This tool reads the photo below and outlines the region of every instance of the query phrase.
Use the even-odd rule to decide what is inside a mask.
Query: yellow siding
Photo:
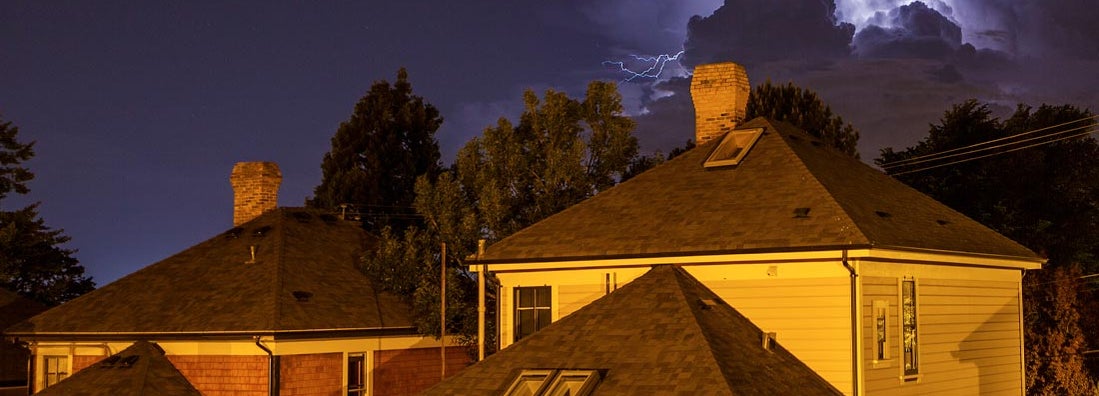
[[[866,394],[912,395],[923,394],[1022,394],[1019,296],[1017,272],[1004,277],[1005,270],[994,274],[982,269],[954,269],[959,273],[952,279],[921,277],[920,268],[908,267],[889,276],[861,276],[863,295],[862,313],[865,384]],[[902,381],[898,283],[902,276],[914,276],[917,281],[917,302],[920,374],[917,381]],[[887,342],[891,359],[885,362],[873,362],[874,322],[871,308],[874,300],[888,301]],[[883,275],[888,273],[882,265],[867,272]],[[942,275],[943,268],[939,268],[934,275]],[[979,279],[990,274],[988,281]],[[1017,278],[1011,282],[1011,275]]]

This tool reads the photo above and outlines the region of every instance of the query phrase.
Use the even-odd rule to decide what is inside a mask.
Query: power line
[[[1094,132],[1088,129],[1088,131],[1060,138],[1011,149],[970,158],[963,159],[942,164],[934,165],[921,168],[894,173],[889,174],[892,176],[896,176],[918,172],[927,170],[985,158],[997,155],[1004,154],[1020,150],[1030,148],[1064,140],[1085,136]],[[1085,128],[1091,128],[1096,126],[1096,124],[1091,124]]]
[[[883,165],[882,168],[885,169],[933,161],[965,155],[986,151],[1031,141],[1043,139],[1096,126],[1094,123],[1086,125],[1052,133],[1020,140],[1017,140],[998,145],[944,155],[950,151],[955,151],[959,149],[949,150],[937,153],[935,157],[911,161],[905,164],[898,164],[895,162],[888,165]],[[1013,138],[1038,131],[1037,130],[1021,134],[1014,135],[1009,138]],[[1002,138],[991,141],[980,143],[978,144],[985,144],[1003,140],[1008,138]],[[926,155],[922,157],[928,157],[933,155]],[[915,159],[911,158],[906,161]],[[972,147],[973,145],[966,147]]]
[[[882,168],[894,167],[904,163],[913,162],[924,158],[938,156],[975,147],[981,146],[1005,140],[1014,139],[1023,136],[1059,127],[1097,118],[1099,115],[1094,115],[1063,123],[1025,132],[987,141],[947,150],[899,160],[886,164],[882,164]]]

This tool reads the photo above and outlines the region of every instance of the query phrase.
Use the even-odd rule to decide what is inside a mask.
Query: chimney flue
[[[251,220],[268,211],[273,210],[277,207],[278,190],[281,183],[281,173],[277,165],[272,162],[241,162],[234,165],[231,175],[230,181],[234,191],[234,211],[233,220],[234,226],[238,226]]]
[[[691,80],[691,94],[695,109],[696,121],[696,144],[701,145],[722,136],[735,128],[737,124],[743,121],[746,115],[746,107],[750,90],[747,73],[741,65],[730,62],[706,64],[696,66]]]

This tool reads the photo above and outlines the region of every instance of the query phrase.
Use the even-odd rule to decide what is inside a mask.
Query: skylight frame
[[[759,139],[765,128],[735,129],[722,137],[721,141],[713,151],[707,158],[704,164],[705,168],[710,168],[730,166],[735,166],[739,164]]]
[[[591,394],[602,378],[601,370],[591,369],[523,369],[508,388],[504,395],[509,396],[586,396]]]

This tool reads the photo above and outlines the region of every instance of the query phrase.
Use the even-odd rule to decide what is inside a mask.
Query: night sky
[[[518,118],[522,90],[554,88],[579,97],[590,79],[618,80],[644,152],[667,151],[693,137],[693,115],[687,90],[687,70],[700,63],[734,60],[746,66],[753,85],[768,80],[811,88],[863,134],[858,149],[868,163],[883,146],[912,146],[951,105],[972,97],[994,104],[997,116],[1006,116],[1018,104],[1072,104],[1099,111],[1099,6],[1080,0],[931,0],[921,3],[904,0],[837,0],[835,12],[817,0],[640,1],[625,0],[518,2],[415,1],[272,4],[268,2],[73,2],[4,1],[0,7],[0,118],[19,127],[22,141],[36,140],[36,158],[27,164],[36,175],[30,195],[1,202],[5,211],[38,201],[48,226],[64,229],[73,239],[68,245],[100,286],[231,228],[232,192],[227,178],[235,161],[277,161],[283,174],[281,206],[301,206],[321,179],[320,162],[339,123],[348,118],[353,106],[375,80],[394,80],[398,67],[407,67],[414,91],[439,108],[446,120],[437,135],[447,165],[460,146],[501,117]],[[649,66],[629,58],[682,52],[682,56],[666,64],[659,78],[632,79],[602,61],[623,61],[638,71]]]

